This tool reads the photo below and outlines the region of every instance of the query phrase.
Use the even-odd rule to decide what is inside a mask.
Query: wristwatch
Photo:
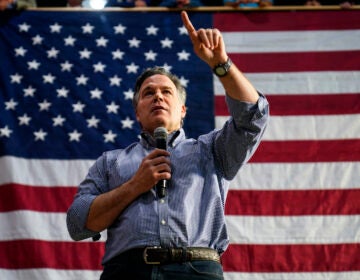
[[[231,67],[232,63],[231,59],[228,57],[227,61],[225,63],[221,63],[215,66],[213,69],[214,74],[218,76],[218,77],[222,77],[226,75],[229,71],[230,67]]]

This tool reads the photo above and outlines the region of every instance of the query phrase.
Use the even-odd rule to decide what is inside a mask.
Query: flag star
[[[60,33],[62,26],[57,23],[56,23],[52,25],[50,25],[50,32],[53,33]]]
[[[74,46],[76,39],[77,38],[75,38],[70,35],[68,37],[64,38],[65,45],[68,46]]]
[[[189,80],[185,79],[182,75],[179,80],[180,80],[181,85],[186,88],[188,84]]]
[[[171,72],[172,66],[171,66],[166,63],[162,66],[166,71]]]
[[[117,59],[121,59],[120,60],[124,57],[123,56],[125,53],[118,49],[117,50],[112,52],[113,60]]]
[[[180,60],[188,60],[190,55],[190,53],[185,51],[186,50],[182,50],[182,51],[177,53],[179,61]]]
[[[171,48],[173,43],[173,40],[170,40],[167,36],[165,39],[160,41],[160,42],[162,46],[162,48]]]
[[[100,38],[96,39],[96,43],[98,47],[103,46],[101,47],[106,47],[108,42],[108,39],[107,39],[102,36]]]
[[[88,80],[88,77],[87,77],[82,74],[80,75],[82,76],[76,77],[77,83],[77,85],[86,85]]]
[[[9,138],[11,133],[12,133],[12,130],[9,129],[8,126],[4,126],[6,127],[0,128],[0,137],[5,136]]]
[[[134,123],[133,119],[132,121],[128,116],[125,120],[121,120],[122,126],[122,128],[127,128],[132,129],[132,127]]]
[[[39,110],[42,111],[48,111],[51,105],[51,103],[49,102],[45,99],[44,98],[43,102],[38,103],[38,104],[40,108]]]
[[[88,124],[89,129],[91,127],[95,127],[96,129],[100,120],[96,118],[95,118],[94,114],[91,118],[86,120]]]
[[[129,46],[129,47],[133,47],[138,48],[141,42],[141,41],[134,37],[130,40],[128,40]]]
[[[35,141],[39,140],[44,141],[47,134],[47,132],[46,132],[41,129],[39,131],[35,131],[34,133],[35,139]]]
[[[35,60],[33,60],[28,62],[27,61],[28,67],[28,69],[31,70],[31,69],[38,70],[38,69],[40,65],[40,63]]]
[[[21,45],[21,47],[15,49],[15,56],[25,56],[25,55],[27,51],[28,50],[24,49]]]
[[[113,27],[115,32],[115,34],[120,34],[118,33],[123,34],[125,33],[126,27],[121,24],[117,24],[119,25]]]
[[[62,97],[67,98],[67,97],[69,90],[68,90],[64,87],[60,88],[62,89],[58,89],[56,90],[58,94],[57,97]]]
[[[103,133],[104,139],[105,137],[104,142],[115,142],[116,133],[115,135],[112,131],[113,130],[109,130],[106,134],[104,134]]]
[[[48,83],[53,84],[53,83],[56,78],[55,76],[54,76],[50,73],[46,74],[48,75],[43,75],[43,83]]]
[[[145,57],[145,60],[148,61],[148,60],[155,61],[157,54],[158,53],[156,53],[151,50],[149,51],[144,53]]]
[[[110,103],[112,104],[106,105],[107,109],[107,113],[113,113],[117,114],[117,110],[119,109],[119,105],[117,105],[113,102]]]
[[[61,71],[70,71],[73,66],[74,65],[70,63],[67,61],[63,62],[65,63],[61,63]]]
[[[104,72],[104,68],[105,70],[106,65],[100,62],[97,62],[99,63],[93,65],[94,71],[95,72]]]
[[[36,36],[32,38],[32,44],[35,45],[40,45],[42,42],[43,41],[43,37],[39,36],[41,35],[36,35]]]
[[[132,62],[131,64],[126,66],[127,70],[127,73],[134,73],[136,74],[139,67],[140,66],[136,65]]]
[[[15,75],[11,75],[10,77],[11,79],[11,83],[16,83],[20,84],[23,77],[23,76],[17,73]]]
[[[152,25],[146,28],[147,32],[147,35],[157,35],[158,30],[160,29],[158,28],[153,25]]]
[[[86,48],[81,51],[79,51],[80,55],[80,57],[81,59],[86,58],[84,59],[89,59],[92,53],[91,51],[90,51]]]
[[[132,89],[128,89],[128,90],[124,92],[125,100],[129,99],[132,100],[134,95],[134,91]]]
[[[82,113],[85,106],[85,104],[84,104],[79,101],[77,103],[72,105],[73,109],[73,112],[78,112]]]
[[[83,31],[84,34],[88,33],[91,34],[93,32],[94,26],[93,26],[88,23],[85,23],[87,24],[81,27]]]
[[[47,54],[48,58],[57,58],[59,51],[53,47],[51,49],[47,51]]]
[[[188,35],[188,34],[187,30],[185,26],[182,26],[178,28],[179,34],[180,35]]]
[[[63,124],[66,119],[64,118],[60,115],[59,115],[54,118],[52,118],[53,122],[53,126],[55,127],[56,126],[63,126]]]
[[[22,125],[29,125],[29,123],[31,119],[32,118],[26,115],[28,114],[24,114],[23,116],[18,117],[19,121],[19,125],[21,126]]]
[[[28,87],[24,89],[23,88],[24,94],[24,96],[28,96],[33,97],[35,92],[36,92],[36,89],[31,86]]]
[[[113,75],[115,76],[109,78],[110,81],[110,85],[112,86],[116,85],[114,86],[120,86],[120,84],[122,80],[121,78],[116,75]]]
[[[72,131],[74,132],[68,133],[69,137],[69,140],[70,142],[73,141],[79,142],[80,140],[81,135],[82,137],[82,133],[80,133],[76,130]]]
[[[8,110],[15,110],[15,109],[18,104],[18,103],[13,100],[13,98],[11,99],[7,102],[5,102],[5,109]]]
[[[96,89],[90,91],[91,97],[91,99],[101,99],[101,94],[102,96],[103,91],[102,91],[97,88],[94,88]]]
[[[23,23],[19,25],[19,31],[22,32],[28,32],[31,26],[26,23]]]

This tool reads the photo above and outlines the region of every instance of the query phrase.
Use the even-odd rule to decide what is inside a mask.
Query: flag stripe
[[[258,273],[246,272],[248,273],[242,272],[226,272],[224,276],[226,280],[239,280],[237,279],[246,280],[261,280],[266,279],[266,280],[270,279],[287,280],[304,280],[302,279],[310,280],[308,279],[315,280],[345,280],[360,279],[360,272],[347,271],[343,272],[293,272],[283,273],[279,272],[275,273],[276,272],[270,272],[266,273],[264,272]]]
[[[97,280],[100,278],[101,270],[89,269],[87,270],[83,269],[79,270],[75,270],[63,269],[65,270],[58,269],[36,268],[31,269],[0,269],[0,275],[5,279],[16,279],[37,280],[41,279],[62,280],[66,279],[73,280],[83,279],[90,280]]]

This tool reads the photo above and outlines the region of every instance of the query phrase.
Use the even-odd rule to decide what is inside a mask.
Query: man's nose
[[[160,90],[159,90],[155,92],[154,97],[154,101],[162,100],[163,98],[163,96]]]

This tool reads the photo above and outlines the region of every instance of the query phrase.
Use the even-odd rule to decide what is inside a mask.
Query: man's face
[[[186,111],[186,107],[181,102],[178,95],[177,90],[173,82],[165,75],[156,74],[146,79],[142,84],[139,93],[139,100],[136,109],[136,114],[137,120],[141,123],[143,130],[152,133],[158,127],[163,126],[170,132],[177,130],[181,127],[181,120],[185,117]]]

